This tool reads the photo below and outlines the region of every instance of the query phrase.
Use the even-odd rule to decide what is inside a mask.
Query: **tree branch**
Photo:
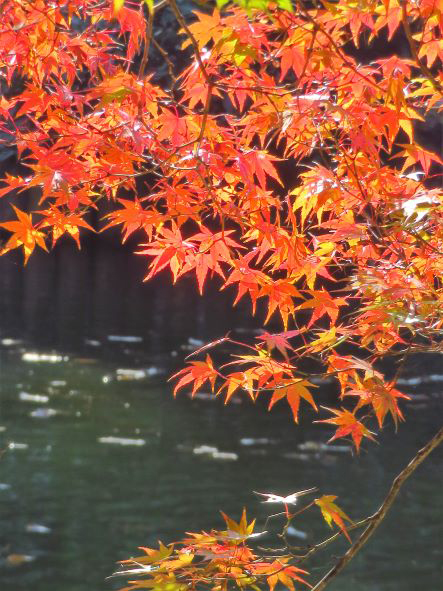
[[[182,28],[185,32],[190,40],[194,50],[196,60],[199,68],[206,82],[209,83],[210,79],[205,66],[202,59],[199,48],[198,43],[196,39],[187,25],[182,14],[179,9],[177,5],[176,0],[167,0],[175,16],[177,21]]]
[[[408,41],[409,46],[412,56],[422,73],[429,81],[435,90],[441,93],[443,92],[443,88],[437,79],[433,75],[431,71],[421,60],[419,56],[417,46],[412,34],[408,18],[407,5],[405,0],[400,0],[400,4],[402,11],[402,23],[404,31]]]
[[[364,545],[368,540],[383,520],[398,494],[402,486],[407,479],[436,447],[443,441],[443,426],[436,434],[423,448],[419,450],[415,456],[409,463],[397,476],[394,480],[386,497],[379,509],[370,517],[370,523],[350,549],[343,555],[335,565],[312,589],[312,591],[323,591],[335,576],[339,574]]]

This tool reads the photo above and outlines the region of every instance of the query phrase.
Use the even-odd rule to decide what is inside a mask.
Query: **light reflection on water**
[[[115,589],[123,581],[105,581],[118,560],[136,554],[138,546],[173,541],[185,531],[221,526],[219,509],[238,518],[244,505],[257,518],[259,531],[269,510],[252,494],[253,490],[284,494],[318,485],[323,494],[337,494],[345,511],[356,520],[376,510],[394,477],[441,425],[441,399],[408,406],[408,420],[395,437],[390,426],[380,435],[381,445],[367,444],[358,458],[346,453],[314,453],[297,445],[312,441],[325,443],[331,432],[326,426],[312,426],[308,409],[305,422],[295,427],[283,402],[268,414],[263,405],[242,404],[225,407],[220,401],[173,399],[165,376],[171,373],[171,361],[180,366],[180,347],[190,337],[207,341],[221,337],[234,327],[251,330],[249,305],[243,303],[232,310],[232,294],[218,294],[216,286],[201,299],[190,281],[172,289],[165,278],[142,285],[147,262],[101,241],[80,251],[63,243],[53,254],[33,256],[25,269],[16,254],[0,257],[0,338],[23,340],[23,344],[6,341],[0,349],[0,428],[0,451],[13,442],[0,459],[0,591],[103,591]],[[407,483],[389,517],[343,577],[331,586],[331,591],[439,591],[442,577],[442,454],[437,450]],[[308,535],[308,543],[325,538],[330,531],[316,513],[293,524]],[[207,454],[193,454],[193,449],[204,444],[238,456],[238,460],[224,461]],[[314,582],[323,572],[318,565],[332,565],[329,552],[310,565]],[[5,559],[13,554],[32,557],[34,561],[13,566]],[[118,445],[108,438],[144,439],[145,445]],[[434,376],[442,372],[438,367],[415,367],[415,374]],[[427,390],[441,391],[438,380],[428,380]],[[62,356],[62,360],[37,360],[40,354]],[[422,395],[423,383],[404,385]],[[139,337],[135,341],[108,339],[119,335]],[[20,347],[26,347],[29,361],[21,360]],[[347,547],[344,542],[333,550],[337,555]],[[240,440],[261,440],[248,445]],[[65,360],[66,352],[77,357]]]
[[[440,408],[409,409],[414,426],[404,424],[395,438],[388,428],[380,446],[369,444],[357,458],[347,453],[307,453],[296,446],[307,441],[326,441],[328,430],[307,423],[294,427],[284,406],[271,413],[247,403],[228,407],[208,401],[192,401],[180,396],[175,402],[161,376],[137,380],[117,381],[116,365],[85,359],[49,363],[22,362],[20,354],[3,352],[1,363],[1,449],[9,442],[29,446],[7,450],[1,460],[0,515],[1,545],[0,586],[2,590],[65,591],[94,591],[117,588],[121,581],[105,581],[116,561],[134,554],[137,546],[172,541],[185,531],[220,526],[219,508],[236,518],[244,505],[263,522],[268,508],[257,501],[251,490],[285,493],[318,485],[324,494],[338,494],[347,513],[357,519],[376,509],[394,476],[438,427]],[[441,454],[435,452],[406,485],[393,512],[345,576],[330,589],[345,591],[415,591],[419,587],[437,591],[441,575]],[[308,542],[328,536],[328,530],[316,515],[293,524],[308,535]],[[205,444],[238,455],[238,461],[218,461],[207,454],[194,454],[192,449]],[[5,557],[12,554],[30,555],[36,560],[16,566],[7,565]],[[100,438],[144,440],[145,445],[122,445],[99,442]],[[49,397],[47,405],[21,397],[20,392]],[[32,411],[47,408],[58,411],[49,417]],[[34,524],[50,528],[50,532],[31,531]],[[313,564],[313,580],[321,574]],[[331,559],[319,557],[320,564]]]

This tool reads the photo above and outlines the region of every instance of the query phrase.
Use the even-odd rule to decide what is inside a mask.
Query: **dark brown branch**
[[[153,37],[153,27],[154,11],[149,10],[147,26],[147,30],[145,33],[145,40],[143,54],[139,69],[138,77],[140,79],[144,77],[146,66],[148,61],[150,44]]]
[[[339,560],[334,566],[312,589],[312,591],[323,591],[331,581],[334,578],[338,575],[365,544],[383,520],[396,498],[402,486],[407,479],[436,447],[442,443],[443,439],[443,426],[437,433],[423,448],[419,450],[415,456],[409,463],[398,475],[394,480],[388,494],[380,507],[370,518],[370,523],[357,540],[346,553]]]
[[[413,37],[408,18],[407,9],[407,4],[405,0],[400,0],[400,3],[402,11],[402,23],[405,34],[407,38],[411,54],[418,67],[421,71],[425,78],[427,78],[435,90],[443,94],[443,88],[439,81],[435,78],[430,70],[420,59],[418,52],[416,43]]]
[[[182,14],[179,9],[177,5],[176,0],[168,0],[170,6],[179,24],[188,36],[189,40],[190,40],[194,50],[196,60],[203,77],[208,84],[210,81],[207,71],[202,59],[199,48],[198,43],[196,39],[187,25]]]

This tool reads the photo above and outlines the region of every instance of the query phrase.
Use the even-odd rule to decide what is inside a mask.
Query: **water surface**
[[[231,293],[225,296],[212,287],[205,299],[198,296],[193,282],[186,281],[173,290],[166,278],[143,285],[146,262],[110,245],[97,244],[79,252],[65,244],[50,256],[34,256],[25,269],[15,255],[0,258],[0,428],[0,449],[4,451],[0,463],[0,590],[7,591],[106,591],[119,587],[119,580],[105,580],[114,570],[116,561],[137,553],[137,546],[173,541],[186,531],[222,526],[219,509],[238,519],[244,505],[262,526],[270,507],[260,503],[253,490],[283,494],[317,485],[323,494],[338,494],[343,509],[356,520],[377,509],[393,478],[441,425],[441,380],[421,380],[442,373],[438,363],[433,367],[416,366],[418,382],[404,386],[430,397],[406,406],[407,421],[395,436],[391,425],[379,437],[380,445],[365,444],[359,457],[348,453],[310,453],[301,448],[307,442],[325,442],[332,433],[327,427],[310,423],[314,417],[307,411],[305,421],[295,427],[283,401],[269,414],[263,406],[245,402],[224,407],[221,401],[188,400],[184,395],[173,401],[166,376],[182,363],[183,346],[220,337],[235,326],[248,335],[261,321],[251,322],[247,303],[231,311]],[[345,574],[330,587],[334,591],[439,591],[442,577],[442,454],[437,450],[406,484],[388,518]],[[331,533],[316,513],[293,524],[307,535],[306,543],[322,540]],[[192,451],[203,444],[238,456],[237,460],[217,460],[207,454],[197,455]],[[328,552],[310,566],[312,583],[333,563]],[[11,565],[10,555],[29,556],[32,562]],[[115,438],[134,439],[138,444],[118,445]],[[338,556],[347,547],[344,540],[332,552]],[[331,391],[324,390],[321,399],[331,404]],[[137,378],[119,370],[140,370]],[[262,540],[268,546],[275,542],[271,537]]]
[[[50,363],[22,361],[20,351],[2,353],[1,409],[2,449],[10,445],[1,460],[0,521],[2,556],[0,583],[1,590],[70,591],[115,589],[115,581],[105,581],[117,560],[133,555],[137,546],[172,541],[185,531],[220,526],[219,508],[236,518],[245,505],[262,523],[270,507],[259,503],[252,490],[285,493],[317,485],[323,494],[338,494],[347,513],[356,519],[377,508],[391,480],[418,448],[437,430],[439,419],[436,408],[409,406],[410,418],[395,437],[389,428],[381,437],[382,445],[366,445],[358,458],[349,453],[307,453],[298,446],[309,441],[326,441],[328,430],[321,426],[293,425],[284,406],[271,413],[247,403],[228,406],[182,397],[174,401],[162,375],[135,381],[117,381],[116,364],[82,359]],[[416,590],[419,585],[437,591],[441,574],[441,454],[434,453],[407,484],[389,518],[347,574],[331,589],[371,591]],[[293,525],[308,534],[308,542],[328,536],[328,528],[317,519],[304,518]],[[225,461],[193,453],[193,449],[202,445],[214,446],[223,451],[237,454],[238,460]],[[12,553],[33,556],[31,563],[9,566],[4,558]],[[24,393],[49,397],[45,404],[22,398]],[[45,534],[31,529],[36,523],[49,529]],[[134,444],[118,445],[115,438],[128,438]],[[314,578],[321,574],[314,563]],[[57,411],[48,417],[47,408]],[[334,552],[344,550],[344,542]]]

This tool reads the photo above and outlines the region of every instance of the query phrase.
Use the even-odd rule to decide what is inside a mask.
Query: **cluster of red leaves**
[[[308,574],[306,571],[288,564],[289,556],[259,559],[247,544],[247,540],[258,535],[253,533],[255,521],[248,523],[244,510],[239,523],[222,513],[227,529],[222,531],[214,530],[198,533],[189,533],[187,538],[166,547],[161,543],[158,550],[142,548],[146,555],[121,562],[125,570],[117,571],[117,575],[134,575],[145,577],[140,580],[131,581],[130,586],[120,591],[130,591],[141,588],[152,588],[168,591],[184,591],[189,588],[187,582],[192,581],[192,589],[208,588],[208,580],[213,591],[226,591],[232,581],[241,589],[251,588],[257,591],[261,582],[265,580],[272,591],[279,582],[291,591],[295,591],[294,581],[310,586],[300,575]]]
[[[10,234],[2,248],[2,254],[22,246],[26,261],[36,247],[45,249],[67,233],[78,242],[80,229],[91,230],[88,213],[107,201],[106,227],[121,226],[124,240],[134,233],[141,234],[139,254],[150,260],[147,279],[168,268],[174,280],[194,272],[201,292],[208,277],[217,276],[222,288],[236,287],[236,301],[249,294],[254,312],[258,301],[265,302],[268,318],[279,314],[284,332],[264,337],[235,361],[235,371],[214,368],[211,360],[193,362],[180,373],[175,391],[190,384],[193,393],[206,382],[229,398],[242,388],[254,401],[261,391],[271,391],[270,407],[285,397],[297,421],[301,397],[317,410],[311,382],[297,369],[299,357],[315,355],[324,362],[326,371],[338,378],[344,396],[357,397],[353,410],[335,408],[328,422],[338,427],[333,438],[351,436],[358,449],[362,438],[372,436],[365,422],[371,409],[381,427],[388,413],[396,421],[402,418],[397,402],[403,395],[371,366],[376,358],[402,349],[437,348],[443,322],[442,191],[435,188],[435,178],[443,163],[439,155],[422,146],[415,135],[416,124],[443,110],[443,3],[438,0],[370,0],[309,3],[295,2],[291,11],[270,4],[267,10],[245,10],[234,6],[194,13],[194,21],[187,25],[174,0],[166,3],[181,27],[184,48],[193,54],[184,70],[175,76],[170,60],[152,32],[157,8],[151,2],[42,1],[6,0],[0,15],[0,62],[5,92],[0,101],[0,128],[3,144],[14,145],[27,174],[2,178],[0,197],[19,201],[21,191],[38,191],[38,205],[28,214],[14,204],[15,219],[0,224]],[[356,57],[363,43],[368,51],[394,38],[401,35],[410,57],[391,55],[363,64]],[[169,90],[148,73],[152,46],[167,59],[170,73]],[[366,362],[334,353],[344,342],[358,349]],[[295,171],[290,181],[279,172],[283,161]]]
[[[213,591],[227,591],[232,582],[240,589],[250,588],[259,591],[261,584],[265,581],[270,591],[274,591],[277,584],[282,585],[290,591],[295,591],[295,583],[299,582],[312,587],[303,577],[308,572],[289,563],[293,557],[289,555],[274,556],[258,555],[248,544],[255,538],[267,533],[263,532],[254,533],[255,520],[248,523],[245,509],[242,515],[238,523],[222,512],[226,526],[225,530],[211,530],[210,532],[188,533],[186,538],[167,546],[159,542],[159,549],[141,547],[145,554],[121,562],[122,567],[114,576],[136,576],[137,579],[129,582],[129,586],[120,591],[131,591],[142,588],[157,589],[164,591],[185,591],[190,588],[197,590],[210,587]],[[319,508],[328,525],[336,524],[351,544],[351,540],[344,521],[353,522],[335,502],[336,496],[324,495],[307,504],[306,509],[315,505]],[[311,489],[285,498],[272,495],[263,495],[280,499],[283,504],[301,494],[315,490]],[[289,520],[294,516],[287,515]]]

